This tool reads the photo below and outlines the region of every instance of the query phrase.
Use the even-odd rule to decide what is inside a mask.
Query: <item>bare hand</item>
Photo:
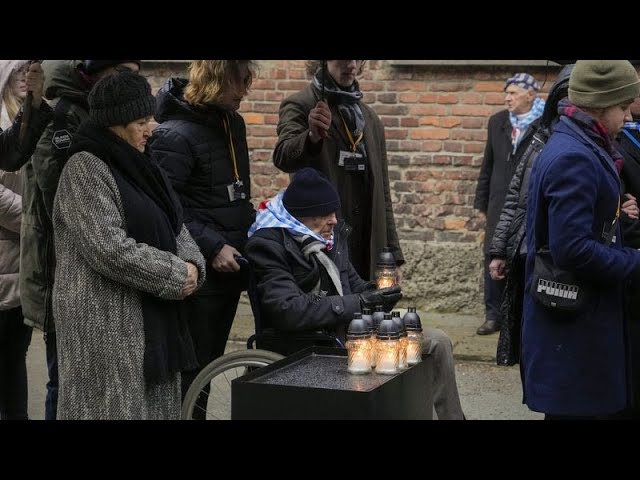
[[[638,206],[636,198],[632,195],[627,192],[624,196],[628,199],[623,203],[621,207],[622,211],[626,213],[630,218],[634,219],[638,219],[640,215],[640,210]]]
[[[240,252],[230,245],[225,244],[219,252],[213,259],[211,265],[216,271],[221,272],[236,272],[240,270],[240,266],[238,264],[235,260],[235,256],[241,256]]]
[[[196,290],[199,275],[197,267],[193,263],[185,262],[187,267],[187,277],[184,286],[182,290],[182,299],[192,294]]]
[[[495,258],[490,261],[489,270],[490,276],[492,280],[501,280],[505,278],[506,270],[506,260],[502,258]]]
[[[317,143],[322,139],[328,138],[328,131],[331,125],[332,117],[331,112],[327,103],[323,101],[319,101],[316,105],[310,112],[308,117],[309,129],[310,133],[309,138],[313,143]]]
[[[30,65],[26,75],[26,83],[28,91],[32,92],[33,98],[32,106],[36,109],[40,107],[43,94],[45,77],[41,64],[36,62]]]

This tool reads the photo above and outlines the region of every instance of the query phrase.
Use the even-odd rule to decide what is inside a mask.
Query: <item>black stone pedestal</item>
[[[232,420],[267,419],[297,419],[301,420],[332,419],[394,419],[398,420],[421,419],[432,419],[433,405],[432,380],[433,376],[432,358],[424,354],[422,362],[400,373],[393,375],[370,374],[354,375],[347,372],[347,353],[345,349],[319,347],[312,347],[296,353],[270,365],[256,370],[232,382]]]

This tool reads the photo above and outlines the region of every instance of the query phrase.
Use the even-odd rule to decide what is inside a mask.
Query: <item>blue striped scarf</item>
[[[329,251],[333,245],[333,234],[330,240],[326,240],[320,235],[314,232],[294,217],[287,211],[282,202],[282,197],[285,192],[280,192],[266,204],[266,208],[258,210],[255,221],[248,230],[248,237],[251,237],[257,230],[267,228],[284,228],[294,236],[309,236],[323,243]]]
[[[541,116],[544,110],[545,102],[542,98],[537,97],[534,101],[533,105],[530,111],[518,118],[516,114],[510,112],[509,115],[510,121],[513,127],[512,138],[512,144],[513,148],[512,151],[515,152],[528,126]]]

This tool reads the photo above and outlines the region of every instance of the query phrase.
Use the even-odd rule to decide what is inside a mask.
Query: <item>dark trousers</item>
[[[0,420],[28,420],[28,387],[26,361],[26,356],[32,335],[32,328],[25,326],[21,308],[17,307],[9,310],[0,311]]]
[[[225,291],[223,292],[207,292],[207,294],[190,296],[186,299],[189,318],[189,328],[193,341],[199,366],[197,370],[182,373],[182,399],[196,376],[210,362],[223,355],[234,318],[236,313],[240,295],[240,291]],[[208,384],[201,393],[194,410],[194,419],[205,419],[207,400],[209,392]]]
[[[492,280],[489,273],[489,265],[491,261],[491,257],[485,254],[484,273],[484,291],[485,313],[485,320],[492,320],[497,321],[500,326],[503,323],[501,311],[501,307],[505,285],[506,283],[505,279],[496,281]]]
[[[56,420],[57,413],[58,393],[58,364],[56,338],[55,332],[45,334],[46,354],[49,380],[46,386],[47,390],[47,394],[45,402],[45,420]]]

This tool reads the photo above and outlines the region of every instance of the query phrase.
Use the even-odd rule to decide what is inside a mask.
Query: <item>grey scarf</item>
[[[357,80],[349,87],[345,89],[339,87],[330,75],[328,75],[324,85],[325,94],[330,103],[337,105],[338,110],[353,133],[354,138],[358,137],[364,130],[365,124],[365,120],[359,103],[363,99],[363,94],[360,90]],[[322,71],[320,68],[313,78],[313,85],[319,92],[322,91]],[[358,146],[365,154],[364,142]]]
[[[334,262],[328,257],[324,251],[326,244],[316,240],[310,242],[306,242],[310,237],[308,234],[303,236],[294,236],[294,239],[303,245],[302,250],[303,255],[309,260],[312,254],[315,256],[321,266],[325,268],[329,277],[334,285],[339,295],[343,297],[343,291],[340,279],[340,273]],[[320,291],[321,279],[318,279],[318,282],[312,290],[312,293],[319,294]]]

